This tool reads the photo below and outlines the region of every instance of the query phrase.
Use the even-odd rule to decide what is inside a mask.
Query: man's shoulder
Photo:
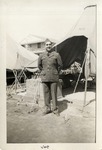
[[[59,54],[58,52],[54,51],[53,50],[53,54],[56,56],[60,55]]]
[[[54,56],[59,57],[59,53],[55,51],[53,52]]]
[[[46,55],[46,52],[44,52],[39,55],[41,57]]]

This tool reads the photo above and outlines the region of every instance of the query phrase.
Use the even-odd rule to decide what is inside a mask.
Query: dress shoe
[[[58,113],[58,109],[54,110],[53,112],[56,116],[60,116],[59,111]]]
[[[51,110],[47,110],[43,112],[43,116],[44,115],[51,113]]]

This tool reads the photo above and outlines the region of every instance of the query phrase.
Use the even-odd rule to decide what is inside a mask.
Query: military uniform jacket
[[[40,55],[38,61],[38,67],[41,71],[41,78],[42,82],[58,82],[59,78],[59,72],[62,67],[62,61],[60,56],[59,53],[58,53],[54,51],[49,53],[47,52],[45,52]]]

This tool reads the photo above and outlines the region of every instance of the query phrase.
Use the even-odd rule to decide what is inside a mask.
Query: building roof
[[[29,35],[20,42],[21,45],[26,44],[30,44],[34,43],[45,42],[46,38],[38,37],[40,36],[32,35],[31,34]]]
[[[29,34],[31,35],[29,35],[20,42],[21,45],[30,44],[35,43],[39,43],[47,41],[45,40],[49,38],[42,37],[35,35]],[[53,42],[56,43],[56,40],[49,39]]]
[[[34,54],[40,54],[46,51],[47,50],[36,50],[38,51],[33,51]]]

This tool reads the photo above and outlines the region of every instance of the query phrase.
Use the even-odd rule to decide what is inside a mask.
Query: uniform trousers
[[[44,97],[44,99],[45,105],[48,110],[51,110],[51,98],[52,100],[53,111],[57,109],[58,108],[57,105],[57,82],[43,82]]]

